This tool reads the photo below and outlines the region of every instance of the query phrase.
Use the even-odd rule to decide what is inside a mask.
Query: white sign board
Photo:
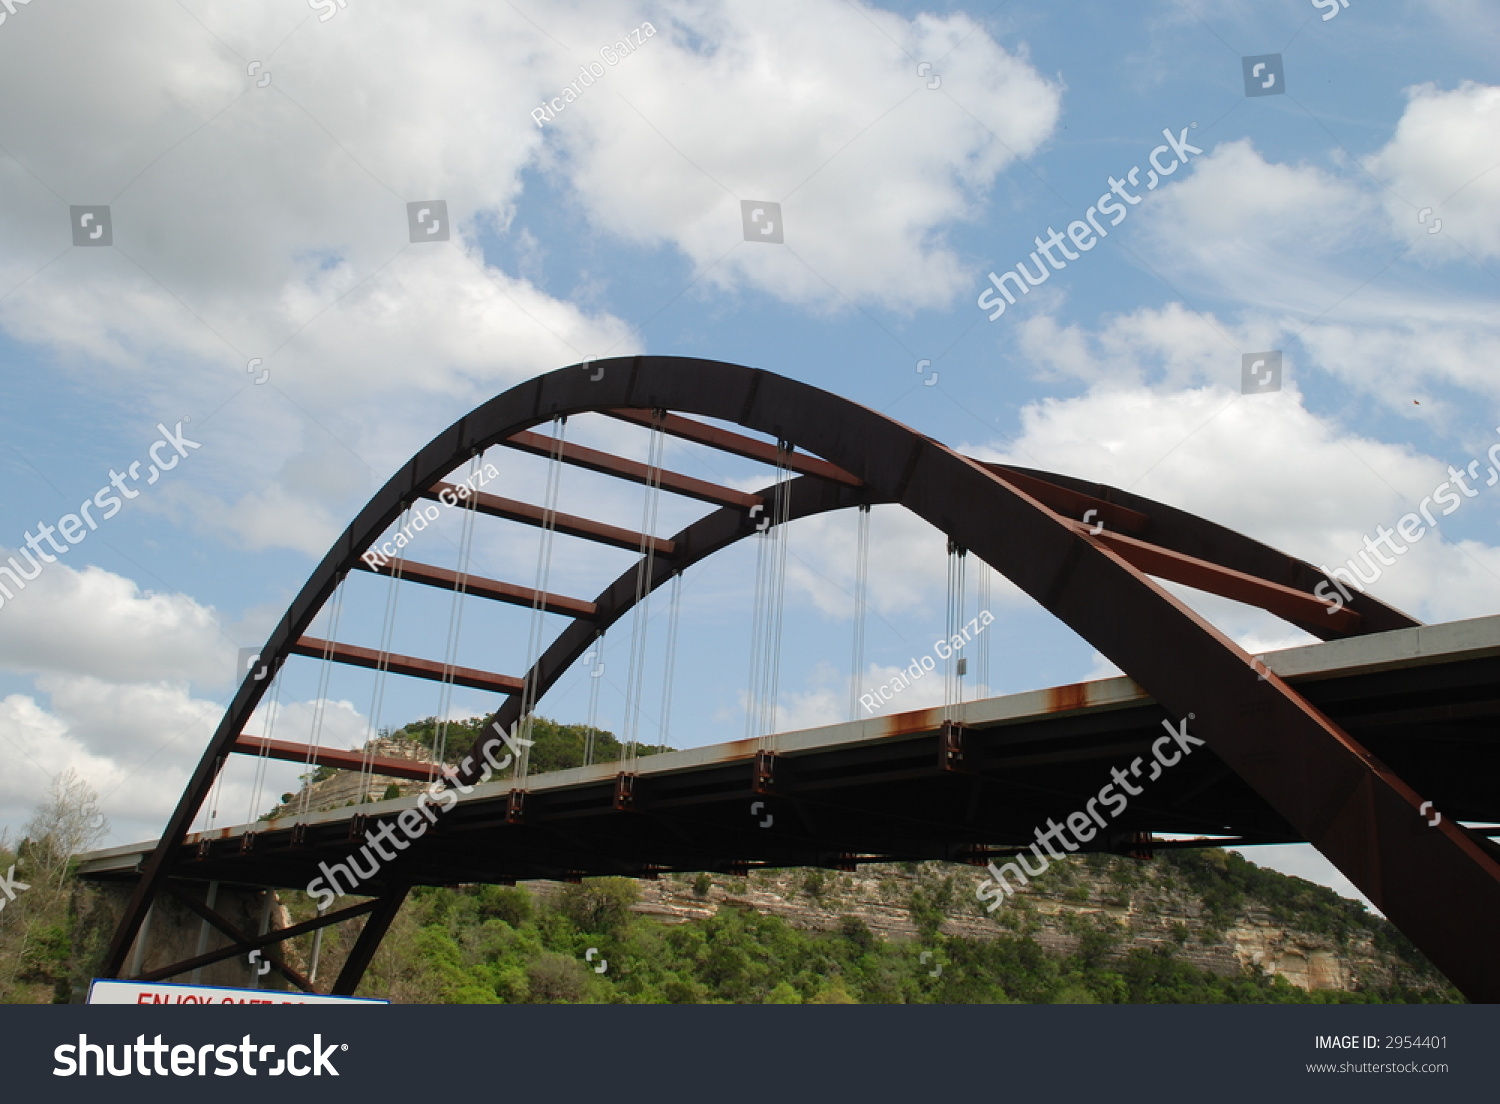
[[[115,980],[95,978],[91,982],[87,1004],[160,1005],[200,1005],[349,1004],[382,1005],[391,1003],[386,1000],[312,994],[302,992]]]

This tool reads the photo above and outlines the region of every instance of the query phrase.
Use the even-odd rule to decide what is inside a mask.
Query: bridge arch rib
[[[760,370],[689,358],[635,357],[572,366],[529,380],[492,399],[438,435],[376,493],[315,570],[262,650],[274,669],[291,653],[337,585],[404,510],[462,462],[556,417],[587,413],[671,412],[732,423],[806,450],[825,464],[791,482],[793,517],[871,502],[896,503],[918,515],[1029,594],[1134,679],[1175,719],[1192,717],[1193,733],[1364,892],[1472,999],[1500,999],[1500,948],[1478,948],[1471,935],[1500,912],[1500,867],[1468,831],[1448,820],[1429,828],[1418,795],[1344,731],[1147,575],[1170,578],[1260,604],[1325,638],[1411,626],[1414,621],[1364,594],[1355,594],[1339,614],[1309,592],[1327,579],[1312,566],[1160,503],[1071,478],[974,461],[874,411],[816,388]],[[107,955],[105,970],[115,976],[203,800],[270,681],[247,678],[241,685],[139,879]],[[698,559],[755,531],[744,509],[726,504],[674,538]],[[586,650],[594,631],[582,617],[563,631],[532,671],[537,696]],[[394,889],[375,906],[336,991],[352,991],[404,894]],[[1132,518],[1150,518],[1149,539],[1081,524],[1067,509],[1085,499],[1129,530]],[[619,593],[632,568],[595,602],[597,617],[619,617],[635,595]],[[521,712],[514,692],[491,720],[506,728]],[[663,559],[650,583],[658,586],[688,562]],[[460,779],[477,780],[477,764]]]

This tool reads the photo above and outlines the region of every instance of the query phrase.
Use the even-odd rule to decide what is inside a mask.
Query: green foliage
[[[1343,947],[1354,937],[1369,937],[1377,948],[1399,958],[1427,973],[1432,970],[1419,953],[1393,926],[1372,915],[1362,903],[1344,898],[1329,888],[1257,866],[1234,852],[1211,849],[1202,851],[1166,851],[1156,859],[1181,879],[1189,895],[1202,899],[1210,928],[1223,931],[1251,899],[1268,910],[1274,921],[1331,937]]]
[[[536,774],[585,765],[590,731],[586,725],[560,723],[536,716],[527,737],[535,743],[528,749],[530,773]],[[436,717],[428,717],[404,726],[389,735],[417,743],[435,757],[440,746],[443,761],[458,766],[466,756],[477,754],[485,733],[487,718],[477,717],[440,723]],[[622,759],[625,748],[612,733],[597,728],[592,730],[592,762],[610,762]],[[649,755],[671,750],[667,747],[641,744],[633,748],[637,755]]]

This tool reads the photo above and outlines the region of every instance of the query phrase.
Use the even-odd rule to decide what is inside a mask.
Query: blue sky
[[[116,843],[156,832],[231,692],[237,648],[259,643],[348,518],[417,447],[482,400],[532,375],[594,356],[645,352],[702,356],[763,367],[848,396],[973,454],[1089,477],[1191,509],[1317,563],[1340,563],[1500,438],[1500,14],[1479,0],[1356,1],[1335,10],[1308,0],[874,6],[831,0],[789,3],[329,4],[34,0],[0,22],[0,378],[0,547],[7,556],[123,472],[179,421],[197,447],[0,608],[0,735],[9,743],[0,822],[22,825],[56,773],[73,766],[102,793]],[[845,720],[849,699],[855,523],[833,516],[791,528],[778,727]],[[669,741],[684,747],[743,735],[755,569],[746,547],[685,578]],[[944,626],[943,538],[911,518],[875,511],[865,688],[927,651]],[[1371,588],[1427,622],[1500,610],[1499,491],[1480,489]],[[347,745],[418,715],[487,713],[492,696],[338,669],[325,687],[309,661],[286,669],[275,735]],[[1102,238],[991,322],[976,299],[1054,229],[1062,233],[1162,143],[1165,130],[1200,149]],[[969,692],[1008,692],[1112,674],[1109,663],[1002,581],[993,584],[990,665]],[[529,615],[465,603],[458,661],[513,674],[526,662]],[[472,570],[529,584],[537,572],[535,532],[484,519],[473,535]],[[562,509],[638,526],[642,496],[573,470],[562,478]],[[401,593],[400,649],[441,659],[452,610],[446,595]],[[588,598],[630,558],[559,540],[549,585]],[[1308,640],[1269,615],[1182,592],[1252,652]],[[241,822],[293,784],[294,767],[226,774],[216,822]],[[386,590],[364,577],[347,590],[340,639],[378,645]],[[752,489],[766,469],[673,444],[668,465]],[[540,127],[533,112],[634,28],[641,41]],[[607,647],[598,722],[623,728],[628,632]],[[569,438],[644,458],[647,434],[599,419],[575,419]],[[410,242],[406,203],[443,199],[454,224],[448,241]],[[1281,391],[1241,395],[1242,354],[1276,350],[1285,358]],[[780,203],[785,244],[744,241],[740,201]],[[541,501],[546,465],[497,452],[507,495]],[[73,246],[71,206],[108,205],[111,246]],[[665,653],[657,646],[643,678],[641,736],[656,737]],[[577,673],[542,704],[547,715],[584,720],[589,680]],[[412,555],[451,567],[463,534],[448,516]],[[1247,97],[1242,58],[1279,54],[1281,86]],[[1254,856],[1348,888],[1307,850]],[[688,500],[663,500],[658,528],[666,534],[702,511]],[[897,698],[900,710],[942,700],[935,678]],[[648,639],[663,643],[668,602],[659,600]]]

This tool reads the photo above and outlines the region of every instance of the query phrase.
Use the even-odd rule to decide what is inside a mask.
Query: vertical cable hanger
[[[328,627],[316,693],[312,729],[304,764],[308,772],[308,780],[302,790],[299,813],[305,815],[309,810],[313,780],[317,769],[315,763],[317,750],[320,746],[326,711],[328,690],[332,666],[332,649],[337,638],[342,607],[347,581],[347,574],[338,584],[329,607]]]
[[[527,648],[527,674],[523,682],[519,725],[521,738],[530,740],[534,725],[534,710],[539,696],[538,686],[541,675],[539,666],[543,643],[545,597],[548,591],[562,467],[561,457],[565,446],[567,418],[561,415],[553,420],[554,431],[548,454],[548,469],[539,542],[535,589]],[[521,750],[512,771],[512,779],[524,778],[529,771],[530,745],[521,743]]]
[[[751,609],[750,661],[746,695],[745,736],[746,740],[759,737],[758,727],[764,641],[764,623],[766,611],[766,579],[769,541],[768,528],[760,531],[755,536],[756,558],[756,570]]]
[[[765,750],[769,750],[769,738],[776,728],[781,644],[783,622],[786,566],[786,530],[790,512],[790,443],[778,439],[774,498],[768,525],[761,532],[757,555],[757,578],[752,617],[751,675],[747,714],[747,738],[760,738]]]
[[[664,750],[669,746],[670,722],[681,601],[682,577],[679,570],[672,577],[672,591],[669,603],[668,634],[666,650],[662,700],[659,729],[658,750]]]
[[[955,706],[963,700],[962,682],[967,670],[967,658],[953,648],[954,638],[959,638],[964,624],[963,618],[966,550],[950,540],[947,546],[947,586],[946,635],[948,639],[949,656],[945,661],[944,721],[954,720]]]
[[[769,595],[770,607],[767,629],[767,681],[763,730],[768,738],[776,732],[779,692],[779,679],[783,633],[790,491],[791,471],[789,465],[793,447],[790,442],[778,439],[778,458],[776,488],[775,546],[774,575]]]
[[[389,577],[380,641],[365,742],[362,750],[360,772],[360,799],[358,804],[363,804],[373,785],[373,760],[375,756],[375,741],[380,736],[379,722],[383,709],[384,694],[388,682],[390,658],[398,606],[401,569],[405,559],[399,553]]]
[[[660,424],[667,412],[659,410],[653,412],[653,423],[648,451],[648,472],[642,507],[641,537],[636,575],[630,654],[626,685],[625,723],[622,735],[622,756],[628,762],[633,761],[637,753],[646,661],[646,650],[655,562],[655,542],[653,536],[657,527],[665,436]]]
[[[585,657],[586,662],[592,655],[593,662],[588,671],[590,679],[589,700],[587,722],[585,733],[584,766],[593,764],[596,743],[599,688],[604,669],[603,652],[604,631],[600,629],[595,632],[593,648]]]
[[[450,605],[450,614],[434,735],[429,778],[445,762],[456,666],[467,590],[472,562],[472,547],[477,515],[473,495],[461,496],[461,529],[457,562],[456,581]],[[476,485],[483,454],[476,450],[471,460],[466,486]]]
[[[256,820],[255,810],[262,798],[266,773],[269,762],[270,741],[274,738],[276,726],[280,710],[280,698],[282,687],[280,671],[270,672],[268,663],[263,666],[271,680],[269,691],[269,702],[266,709],[266,720],[265,741],[256,757],[256,764],[249,810],[247,814],[246,823],[254,824]]]
[[[862,502],[858,509],[854,603],[854,616],[850,687],[850,721],[859,719],[859,689],[863,675],[867,604],[868,600],[868,571],[870,528],[870,505]]]
[[[990,687],[990,634],[981,632],[976,651],[976,662],[977,670],[974,681],[976,692],[981,691],[986,695],[994,694]],[[980,616],[989,611],[991,597],[991,585],[992,573],[988,565],[979,560],[977,567],[977,605]]]

